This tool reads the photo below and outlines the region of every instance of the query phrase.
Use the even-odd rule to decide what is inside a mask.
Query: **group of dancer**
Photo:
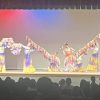
[[[0,42],[0,72],[4,72],[6,71],[5,62],[5,48],[9,48],[12,54],[13,53],[15,55],[19,55],[21,50],[22,50],[23,47],[24,51],[24,55],[25,53],[23,68],[23,72],[26,73],[32,73],[36,71],[36,68],[32,65],[32,61],[31,54],[32,53],[35,51],[39,52],[43,57],[49,61],[48,71],[63,71],[68,72],[85,71],[98,71],[99,63],[98,55],[99,51],[99,47],[98,40],[100,40],[100,34],[99,34],[95,36],[93,40],[92,40],[88,43],[82,48],[77,51],[77,53],[72,47],[71,48],[67,42],[61,46],[60,50],[61,50],[63,55],[64,55],[65,59],[64,57],[64,70],[62,70],[60,64],[61,64],[60,59],[57,52],[53,54],[51,54],[45,49],[34,42],[33,43],[32,39],[27,36],[26,38],[27,42],[27,45],[26,46],[20,43],[15,43],[13,40],[13,38],[3,38]],[[93,52],[90,58],[89,64],[85,67],[83,66],[82,57],[88,54],[89,50],[92,50]]]

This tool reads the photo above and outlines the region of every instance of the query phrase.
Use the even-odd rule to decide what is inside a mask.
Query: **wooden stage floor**
[[[86,76],[90,76],[88,77],[92,76],[96,76],[100,77],[100,72],[40,72],[40,71],[32,73],[26,73],[28,74],[21,72],[23,71],[17,70],[10,70],[2,73],[0,73],[0,76],[13,76],[14,78],[14,76],[18,77],[16,76],[21,77],[19,76],[24,77],[40,77],[44,76],[51,77],[65,77],[69,76],[72,77],[70,76],[75,77],[79,77],[84,76],[82,77]]]

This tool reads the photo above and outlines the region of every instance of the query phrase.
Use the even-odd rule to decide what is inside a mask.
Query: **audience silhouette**
[[[27,77],[25,78],[19,78],[18,82],[16,82],[12,79],[10,77],[6,77],[5,81],[4,79],[3,81],[1,77],[0,80],[0,99],[3,100],[100,100],[100,85],[95,82],[96,80],[95,76],[91,76],[90,81],[91,79],[91,82],[87,81],[84,79],[83,78],[80,82],[80,86],[74,86],[71,84],[72,82],[71,78],[62,79],[57,83],[52,82],[52,80],[50,78],[46,77],[42,77],[37,80],[37,82],[36,83],[35,79],[31,79]]]

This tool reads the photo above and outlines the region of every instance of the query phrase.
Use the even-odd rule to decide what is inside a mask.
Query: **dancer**
[[[95,42],[91,42],[91,44],[94,44],[89,48],[93,50],[93,54],[91,55],[89,63],[87,67],[87,71],[93,71],[93,72],[98,70],[99,62],[98,56],[99,50],[99,46],[97,42],[98,41],[93,41]]]
[[[50,64],[48,70],[48,71],[52,72],[53,70],[53,72],[58,71],[60,71],[60,66],[59,68],[60,64],[60,59],[57,57],[58,53],[57,52],[52,55],[51,56],[49,60]]]
[[[0,41],[0,72],[5,72],[6,71],[6,68],[5,68],[5,48],[9,48],[9,44],[10,44],[9,40],[11,40],[13,42],[13,39],[12,38],[2,38],[2,40]],[[9,43],[9,44],[8,44]]]
[[[26,73],[32,73],[36,71],[34,66],[32,64],[31,54],[34,50],[29,48],[29,47],[23,45],[25,56],[24,63],[23,72]]]
[[[0,42],[0,72],[5,72],[5,47],[4,47],[2,42]]]
[[[80,49],[79,48],[78,52],[75,53],[76,61],[75,63],[76,71],[81,72],[83,72],[85,69],[83,65],[82,59],[84,55],[87,55],[87,49],[88,48],[84,47]]]
[[[77,58],[75,68],[76,66],[76,71],[82,71],[83,64],[82,60],[82,56],[81,56]]]
[[[63,47],[62,45],[62,48],[61,48],[65,57],[64,61],[65,71],[71,72],[69,71],[74,71],[76,58],[74,55],[75,50],[67,45],[69,44],[67,43],[65,43]]]

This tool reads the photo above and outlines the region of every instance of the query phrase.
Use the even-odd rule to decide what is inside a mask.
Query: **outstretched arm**
[[[30,49],[30,47],[26,46],[22,44],[21,44],[24,49]]]

